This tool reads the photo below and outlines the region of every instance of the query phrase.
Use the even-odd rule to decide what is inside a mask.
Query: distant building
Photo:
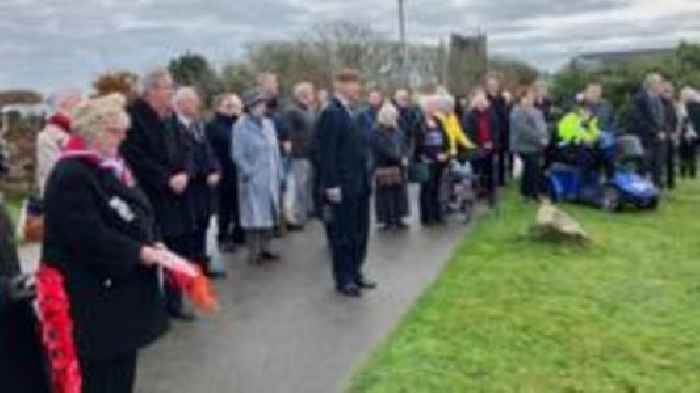
[[[575,57],[570,62],[569,67],[573,70],[579,70],[592,72],[601,70],[607,67],[622,66],[634,61],[653,60],[661,58],[670,57],[674,55],[676,50],[675,48],[660,48],[658,49],[645,49],[622,51],[595,52],[582,54]]]

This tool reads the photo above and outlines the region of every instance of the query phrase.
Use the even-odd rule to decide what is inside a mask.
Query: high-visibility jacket
[[[572,111],[565,116],[558,124],[558,133],[560,141],[567,144],[593,143],[597,141],[600,135],[600,130],[598,126],[598,119],[595,117],[591,117],[586,125],[581,115],[578,111]]]
[[[466,149],[473,149],[475,146],[464,133],[460,120],[455,113],[450,113],[446,114],[439,114],[438,117],[442,123],[448,137],[449,145],[449,150],[447,153],[451,156],[456,156],[458,153],[459,147]]]

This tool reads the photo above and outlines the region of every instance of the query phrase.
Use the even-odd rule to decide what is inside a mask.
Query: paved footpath
[[[367,266],[368,275],[380,283],[379,289],[358,300],[338,297],[333,290],[328,253],[321,225],[314,221],[303,233],[295,233],[282,240],[276,240],[273,247],[285,253],[285,263],[256,268],[245,264],[245,251],[225,256],[230,278],[217,283],[222,311],[214,316],[202,318],[194,323],[175,323],[170,334],[142,354],[137,384],[137,393],[326,393],[341,392],[354,371],[370,355],[373,348],[387,335],[426,287],[435,279],[465,231],[465,226],[456,222],[440,228],[424,229],[413,221],[411,230],[400,234],[387,234],[373,230]]]

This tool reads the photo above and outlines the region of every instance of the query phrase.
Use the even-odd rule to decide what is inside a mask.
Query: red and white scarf
[[[133,175],[122,157],[105,157],[95,150],[88,149],[83,138],[73,134],[67,142],[62,152],[61,159],[68,158],[77,158],[91,165],[108,170],[114,174],[125,186],[132,187],[134,184]]]

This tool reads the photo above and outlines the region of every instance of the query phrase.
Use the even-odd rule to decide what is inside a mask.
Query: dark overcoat
[[[182,123],[176,115],[172,120],[172,127],[180,134],[184,148],[191,155],[186,159],[187,165],[186,170],[189,180],[184,196],[186,200],[187,208],[194,219],[194,223],[197,230],[204,230],[208,225],[213,213],[213,188],[208,185],[207,180],[208,176],[214,173],[220,173],[221,167],[212,147],[205,133],[205,127],[203,123],[195,121],[189,126]]]
[[[190,234],[194,231],[194,218],[188,208],[186,196],[177,194],[170,188],[169,183],[172,176],[181,173],[187,173],[187,169],[191,167],[192,154],[188,149],[182,134],[176,131],[171,118],[162,119],[144,100],[136,100],[128,109],[131,119],[131,127],[124,142],[121,147],[121,153],[131,167],[140,187],[146,194],[155,210],[157,219],[162,235],[168,239]]]
[[[48,182],[45,197],[45,234],[42,259],[46,264],[59,270],[64,277],[79,358],[99,361],[130,354],[151,343],[167,331],[168,323],[156,268],[143,265],[140,258],[141,246],[153,244],[159,240],[155,221],[156,217],[147,197],[139,188],[125,186],[111,171],[75,158],[63,158],[56,166]]]

